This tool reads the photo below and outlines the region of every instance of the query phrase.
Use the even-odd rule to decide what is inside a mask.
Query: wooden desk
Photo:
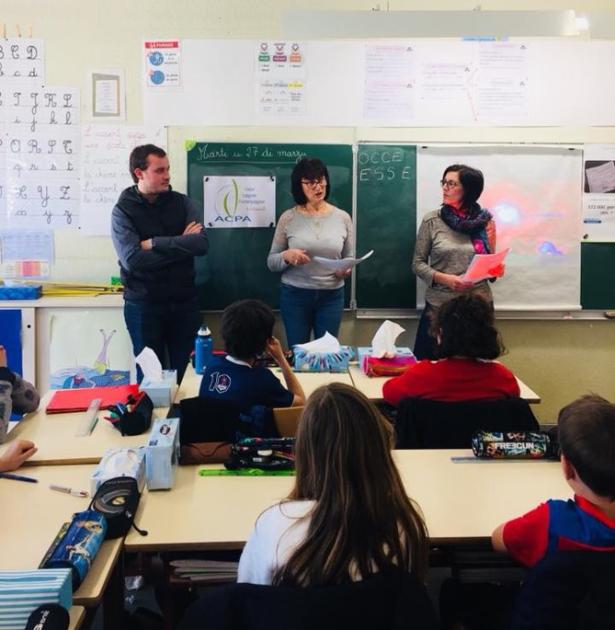
[[[416,500],[424,513],[432,542],[462,544],[488,541],[495,526],[513,517],[521,515],[549,498],[566,498],[572,494],[562,475],[560,465],[553,462],[528,462],[452,463],[451,455],[471,455],[471,450],[409,451],[395,451],[395,458],[409,495]],[[150,492],[143,496],[137,520],[139,526],[148,530],[150,535],[143,537],[131,530],[126,539],[126,549],[131,552],[226,548],[231,549],[241,548],[249,535],[258,516],[263,510],[287,496],[294,482],[293,477],[199,477],[198,472],[203,466],[179,467],[174,488],[166,492]]]
[[[352,380],[347,372],[339,373],[323,373],[295,372],[296,375],[302,386],[307,397],[319,386],[333,382],[341,382],[352,386]],[[183,399],[197,396],[200,388],[201,376],[196,374],[191,364],[189,364],[176,394],[175,401],[177,403]],[[272,373],[284,384],[283,376],[279,368],[271,368]]]
[[[69,612],[69,626],[68,630],[79,630],[85,619],[85,608],[80,606],[72,606]]]
[[[29,483],[0,478],[0,503],[4,515],[2,519],[3,534],[0,538],[0,569],[5,570],[29,570],[37,567],[63,523],[71,519],[73,513],[87,508],[90,499],[79,498],[51,490],[49,484],[54,483],[80,489],[89,489],[89,479],[94,466],[35,466],[22,471],[26,475],[39,479],[39,483]],[[87,576],[73,597],[73,603],[87,608],[97,606],[100,602],[122,550],[122,538],[104,542]]]
[[[361,369],[358,365],[351,365],[349,369],[349,373],[352,379],[354,386],[372,400],[382,400],[382,387],[389,377],[368,377]],[[518,383],[521,391],[521,397],[528,401],[530,404],[535,403],[540,403],[540,397],[523,382],[517,378]]]
[[[87,464],[98,463],[108,448],[135,447],[145,445],[150,431],[138,436],[122,436],[104,417],[107,411],[100,411],[98,415],[99,420],[91,435],[84,437],[76,437],[75,433],[84,413],[80,412],[61,414],[46,414],[44,410],[49,398],[54,392],[50,392],[44,398],[38,411],[28,415],[20,422],[14,423],[7,437],[6,445],[0,446],[0,453],[5,449],[7,444],[16,439],[25,439],[33,441],[38,448],[37,452],[24,466],[39,465]],[[154,417],[166,417],[168,408],[155,408]]]

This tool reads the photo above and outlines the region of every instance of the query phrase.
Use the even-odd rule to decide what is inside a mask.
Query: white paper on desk
[[[328,332],[320,338],[304,344],[298,344],[294,347],[299,348],[311,353],[339,353],[341,350],[341,346],[338,340]]]
[[[144,379],[148,379],[152,382],[158,382],[162,381],[162,366],[155,352],[150,347],[145,347],[135,359],[136,363],[140,366],[144,376]]]
[[[371,356],[377,358],[392,358],[396,356],[396,349],[395,342],[398,337],[405,329],[396,323],[386,319],[381,325],[373,337],[371,345],[372,347]]]
[[[508,248],[495,254],[475,254],[466,272],[460,279],[464,281],[476,283],[494,276],[491,270],[503,263],[511,248]]]
[[[349,257],[341,259],[332,259],[318,256],[314,256],[313,260],[326,267],[329,269],[336,271],[344,271],[354,267],[368,258],[375,252],[372,250],[360,258],[355,258]]]

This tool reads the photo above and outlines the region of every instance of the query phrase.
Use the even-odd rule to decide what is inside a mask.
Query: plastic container
[[[195,342],[195,360],[194,364],[196,374],[203,374],[207,365],[211,359],[213,351],[213,342],[210,330],[207,326],[202,326],[198,331]]]

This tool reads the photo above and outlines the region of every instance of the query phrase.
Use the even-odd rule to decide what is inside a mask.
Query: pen
[[[9,479],[33,483],[37,483],[38,479],[21,475],[10,473],[2,472],[0,474],[0,478],[4,478]]]
[[[69,487],[61,485],[55,484],[49,484],[50,489],[60,492],[66,493],[76,497],[83,498],[88,498],[89,494],[87,491],[75,490]]]
[[[293,476],[296,471],[287,469],[269,470],[250,468],[244,468],[242,469],[229,470],[227,469],[202,469],[198,472],[200,476]]]

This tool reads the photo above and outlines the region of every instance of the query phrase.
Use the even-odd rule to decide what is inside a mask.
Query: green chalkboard
[[[208,176],[263,176],[276,177],[276,218],[295,204],[290,189],[290,174],[297,161],[305,156],[316,157],[324,161],[329,170],[331,182],[329,202],[351,213],[352,205],[352,182],[353,160],[352,147],[348,145],[315,144],[239,143],[198,142],[187,145],[187,167],[188,195],[203,212],[204,178]],[[264,300],[274,308],[278,307],[279,277],[267,270],[266,261],[274,231],[274,226],[266,228],[208,228],[210,250],[207,256],[196,259],[197,283],[201,308],[205,310],[221,310],[237,299],[256,298]]]
[[[582,243],[581,248],[581,304],[584,309],[615,309],[615,282],[612,277],[615,269],[615,243]]]
[[[374,253],[371,258],[357,267],[356,288],[357,307],[361,309],[382,308],[416,308],[416,286],[415,277],[411,270],[411,262],[416,236],[416,146],[407,145],[359,144],[357,158],[357,209],[356,214],[357,252],[360,256],[373,249]]]

